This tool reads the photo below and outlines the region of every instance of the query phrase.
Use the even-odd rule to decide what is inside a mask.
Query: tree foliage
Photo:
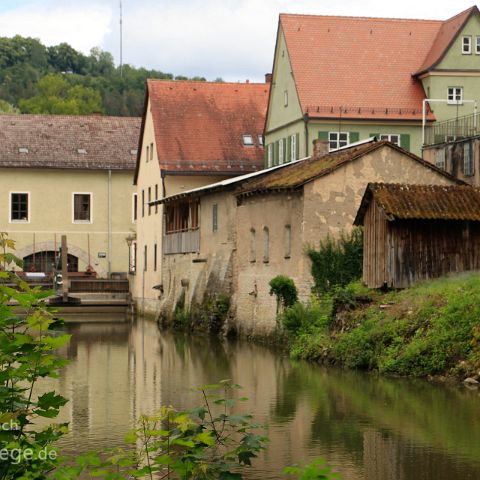
[[[101,111],[108,115],[137,116],[142,114],[145,91],[145,83],[147,78],[188,80],[186,76],[176,76],[160,71],[124,65],[121,77],[119,67],[115,66],[113,56],[97,47],[92,49],[88,55],[79,52],[66,43],[48,47],[44,46],[38,39],[26,38],[17,35],[12,38],[0,37],[0,99],[25,113],[81,114]],[[45,98],[45,88],[58,88],[58,77],[69,85],[61,87],[63,94]],[[195,80],[206,81],[204,77],[194,77]],[[91,106],[93,101],[95,109]]]

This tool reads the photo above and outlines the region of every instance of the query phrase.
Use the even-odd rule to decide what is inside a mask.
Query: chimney
[[[272,81],[272,73],[266,73],[265,76],[265,83],[271,83]]]
[[[313,142],[313,158],[319,158],[328,154],[329,152],[329,142],[330,141],[326,140],[315,139]]]

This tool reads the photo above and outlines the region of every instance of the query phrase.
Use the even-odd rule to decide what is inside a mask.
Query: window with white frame
[[[270,167],[273,165],[273,144],[269,144],[267,148],[267,166]]]
[[[400,135],[398,134],[381,134],[380,136],[380,140],[386,140],[399,146],[400,146]]]
[[[291,140],[290,144],[291,148],[290,155],[292,161],[298,160],[296,158],[296,134],[292,134],[294,135],[291,135]]]
[[[471,54],[471,49],[472,37],[470,36],[463,36],[462,39],[462,54]]]
[[[472,151],[471,144],[468,142],[464,144],[463,149],[464,159],[463,157],[464,175],[467,176],[472,176],[474,173],[474,168]]]
[[[73,223],[91,223],[92,219],[92,193],[73,193]]]
[[[440,168],[445,169],[445,149],[441,148],[443,149],[440,149],[436,150],[435,155],[435,165]]]
[[[279,155],[279,164],[283,164],[284,162],[284,142],[282,138],[278,143],[279,145],[278,149]]]
[[[477,55],[480,54],[480,35],[477,35],[476,38],[475,48],[475,52]]]
[[[29,213],[29,192],[10,192],[10,222],[30,222]]]
[[[243,140],[243,145],[248,146],[252,146],[254,145],[253,136],[249,134],[245,134],[242,136]]]
[[[447,98],[447,103],[450,104],[459,104],[463,103],[463,87],[448,87]]]
[[[347,132],[329,132],[329,150],[331,151],[348,145],[349,143],[349,133]]]

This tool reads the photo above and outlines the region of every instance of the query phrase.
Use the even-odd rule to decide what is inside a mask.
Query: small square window
[[[73,223],[91,223],[91,193],[73,193]]]
[[[399,146],[400,146],[400,135],[398,134],[381,134],[380,136],[380,140],[386,140]]]
[[[20,193],[14,192],[10,194],[10,222],[29,222],[29,193]]]
[[[463,36],[462,39],[462,54],[471,54],[471,45],[472,37],[470,36]]]
[[[329,150],[331,151],[348,145],[349,143],[349,133],[347,132],[329,132]]]
[[[243,144],[247,146],[251,146],[254,145],[253,136],[249,134],[245,134],[242,136],[243,140]]]
[[[463,88],[461,87],[448,87],[447,98],[447,103],[450,104],[455,104],[453,105],[462,104],[463,102]]]

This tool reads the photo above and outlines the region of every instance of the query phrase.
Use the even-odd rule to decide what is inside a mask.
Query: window
[[[471,54],[471,43],[472,37],[470,36],[463,36],[462,39],[462,54]]]
[[[10,195],[10,222],[29,222],[29,193],[25,192],[12,192]]]
[[[283,164],[284,162],[284,143],[283,139],[279,140],[278,142],[279,164]]]
[[[91,193],[73,193],[73,223],[91,223],[92,220],[91,215]]]
[[[387,140],[399,146],[400,146],[400,135],[398,134],[381,134],[380,136],[380,140]]]
[[[148,187],[148,214],[150,217],[151,213],[151,187]]]
[[[142,217],[144,217],[145,213],[145,192],[142,188]]]
[[[251,228],[250,233],[250,262],[256,262],[256,233],[254,228]]]
[[[249,134],[244,134],[243,136],[242,134],[243,141],[243,145],[248,146],[253,146],[254,144],[253,140],[253,136]]]
[[[153,257],[154,261],[154,271],[157,271],[157,245],[155,242],[154,247],[154,253]]]
[[[347,132],[329,132],[329,150],[331,151],[348,145],[349,143],[349,133]]]
[[[435,165],[440,168],[445,169],[445,149],[440,149],[435,151]]]
[[[291,161],[293,161],[297,160],[296,157],[296,134],[292,134],[294,135],[291,135],[290,150],[290,155]]]
[[[218,205],[216,204],[215,203],[212,207],[212,231],[215,232],[218,230]]]
[[[475,52],[477,55],[480,54],[480,36],[478,35],[477,34],[476,39]]]
[[[288,260],[291,256],[291,227],[290,225],[286,225],[284,231],[284,245],[285,249],[284,258]]]
[[[269,144],[267,148],[267,167],[272,167],[273,163],[273,144]]]
[[[474,173],[473,157],[472,152],[471,144],[468,142],[464,144],[463,149],[464,158],[463,159],[463,165],[464,175],[467,176],[472,176]]]
[[[138,201],[138,197],[137,193],[133,193],[132,204],[132,223],[135,223],[137,220],[137,213]]]
[[[150,146],[150,161],[154,160],[153,159],[153,143],[151,143]]]
[[[461,87],[448,87],[447,102],[449,104],[461,104],[463,101],[463,88]]]
[[[147,254],[147,245],[145,245],[144,248],[144,271],[147,271],[147,257],[148,259]]]
[[[263,262],[268,264],[269,260],[269,231],[268,227],[264,227],[263,230],[263,242],[264,246],[263,255]]]
[[[146,149],[146,162],[150,161],[149,160],[149,147],[147,144]]]
[[[158,201],[158,184],[156,184],[155,187],[155,201]],[[155,206],[155,214],[159,213],[158,212],[158,203],[156,203]]]
[[[137,252],[137,242],[133,240],[130,249],[130,260],[129,273],[134,274],[136,270]]]
[[[263,146],[264,142],[263,144],[263,135],[258,135],[258,144],[261,146]]]
[[[286,89],[284,92],[284,107],[287,107],[288,105],[288,92]]]

